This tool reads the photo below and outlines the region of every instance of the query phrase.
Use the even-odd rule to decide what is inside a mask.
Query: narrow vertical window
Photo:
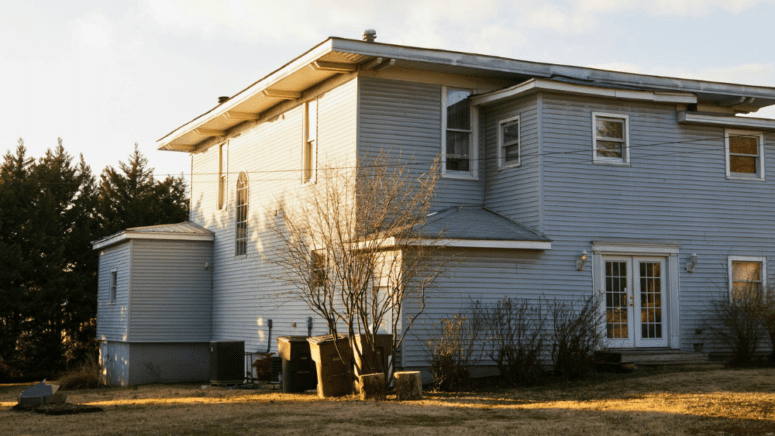
[[[228,174],[227,167],[227,154],[226,143],[219,145],[219,165],[218,188],[218,195],[217,206],[218,210],[224,209],[226,203],[227,175]]]
[[[247,251],[247,243],[248,229],[247,225],[248,213],[248,181],[246,173],[242,172],[239,176],[237,183],[236,198],[237,196],[236,211],[235,256],[245,255]]]
[[[117,270],[113,269],[110,274],[109,291],[109,303],[115,303],[116,299],[117,291]]]
[[[499,122],[498,139],[498,151],[499,167],[510,166],[516,166],[520,165],[520,130],[519,117],[513,117]]]
[[[312,100],[305,105],[305,117],[303,155],[303,166],[302,183],[309,183],[314,182],[316,174],[317,148],[317,100]]]
[[[444,108],[442,113],[445,138],[444,152],[445,156],[444,168],[446,172],[465,172],[470,173],[472,169],[473,148],[472,127],[472,114],[470,100],[471,91],[444,88]]]
[[[327,277],[326,272],[326,257],[322,254],[317,253],[313,252],[312,254],[311,271],[310,284],[312,288],[316,288],[325,286]]]

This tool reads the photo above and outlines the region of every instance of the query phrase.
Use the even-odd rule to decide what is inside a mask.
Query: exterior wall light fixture
[[[692,253],[687,263],[686,270],[689,273],[693,273],[698,260],[698,256],[696,253]]]
[[[578,271],[582,271],[584,270],[588,260],[588,255],[587,251],[582,251],[579,255],[579,256],[576,262],[576,267]]]

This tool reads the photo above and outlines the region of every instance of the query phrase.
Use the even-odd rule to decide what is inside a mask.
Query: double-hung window
[[[595,163],[622,164],[629,164],[630,160],[629,151],[628,115],[624,115],[600,113],[593,113],[593,159]]]
[[[238,177],[236,193],[237,200],[236,204],[235,237],[235,256],[246,255],[247,251],[247,244],[248,228],[247,224],[248,216],[248,193],[249,195],[247,174],[243,171]]]
[[[726,165],[727,178],[759,179],[764,180],[764,159],[763,136],[761,132],[755,132],[735,130],[725,130],[725,137]]]
[[[766,258],[762,257],[734,256],[730,256],[728,261],[729,273],[730,300],[749,298],[757,298],[765,288],[766,284]]]
[[[476,144],[477,136],[476,128],[477,124],[477,113],[470,103],[471,91],[442,87],[442,154],[444,158],[442,162],[442,172],[444,176],[471,178],[477,177],[477,148]]]
[[[312,183],[315,181],[316,173],[317,149],[317,100],[313,100],[305,104],[304,129],[304,140],[302,156],[302,183]]]
[[[516,166],[520,165],[521,152],[520,147],[520,121],[518,116],[499,121],[498,127],[498,167]]]

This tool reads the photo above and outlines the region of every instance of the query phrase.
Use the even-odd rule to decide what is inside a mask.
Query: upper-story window
[[[729,256],[729,277],[730,299],[757,298],[766,285],[766,257]]]
[[[221,210],[225,208],[227,187],[227,150],[226,143],[224,143],[219,145],[219,168],[218,183],[217,206],[218,210]]]
[[[473,178],[477,177],[477,118],[477,110],[470,104],[471,91],[442,87],[442,154],[444,158],[442,162],[442,172],[444,176],[453,177]]]
[[[735,130],[726,130],[725,136],[726,166],[727,178],[764,179],[764,159],[763,136],[761,132],[755,132]]]
[[[245,255],[247,251],[247,243],[248,229],[247,225],[248,215],[248,181],[246,172],[241,172],[237,182],[236,196],[237,200],[236,207],[235,252],[235,256]]]
[[[630,160],[629,151],[629,139],[628,116],[624,115],[600,113],[593,113],[593,154],[594,162],[598,163],[621,164],[629,164]]]
[[[112,269],[110,273],[109,290],[109,298],[108,302],[112,304],[116,302],[117,290],[117,269]]]
[[[304,141],[302,155],[302,183],[311,183],[315,181],[316,173],[317,149],[317,100],[313,100],[305,104],[304,129]]]
[[[516,166],[520,165],[520,157],[521,153],[520,144],[520,121],[518,116],[499,121],[498,127],[498,167]]]

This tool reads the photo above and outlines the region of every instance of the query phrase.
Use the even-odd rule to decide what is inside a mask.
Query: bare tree
[[[425,309],[426,292],[443,269],[444,262],[434,255],[439,252],[439,235],[430,235],[423,232],[438,176],[437,164],[421,175],[413,174],[408,167],[382,153],[374,159],[353,168],[329,167],[319,169],[317,182],[302,189],[300,195],[280,202],[278,214],[270,226],[280,242],[272,260],[279,268],[282,280],[287,283],[286,296],[302,301],[314,312],[326,320],[332,335],[347,334],[356,360],[356,370],[358,375],[380,371],[391,374],[377,355],[376,335],[382,331],[390,331],[392,339],[389,353],[395,363],[396,352],[415,320]],[[409,300],[415,304],[407,311]]]

